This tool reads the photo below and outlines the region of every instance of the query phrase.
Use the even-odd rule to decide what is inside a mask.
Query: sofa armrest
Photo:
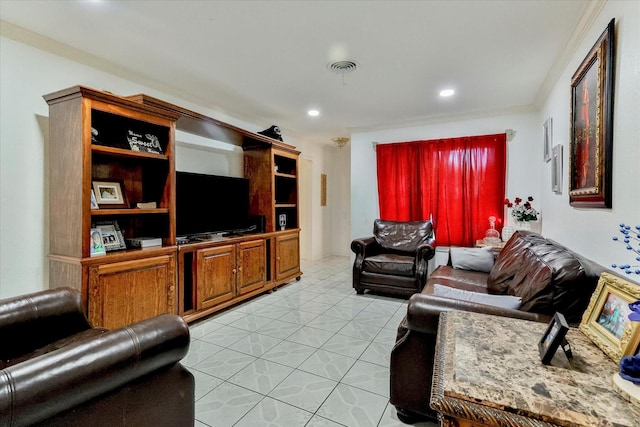
[[[353,240],[351,244],[351,249],[357,256],[359,255],[364,257],[372,254],[373,251],[379,248],[378,244],[374,237],[368,237],[366,238],[358,238]]]
[[[421,260],[428,261],[434,257],[435,253],[435,248],[429,244],[428,243],[424,243],[420,245],[419,245],[416,252],[416,261]]]
[[[32,351],[53,342],[91,328],[91,327],[84,313],[80,292],[70,288],[58,288],[7,299],[0,302],[0,343],[11,343],[11,345],[0,345],[0,360],[9,360]]]
[[[32,424],[87,401],[165,366],[171,365],[183,358],[187,353],[190,339],[188,326],[180,316],[165,314],[90,338],[11,366],[0,371],[0,426],[19,426]],[[6,415],[8,422],[2,420]]]
[[[414,294],[409,301],[407,312],[406,323],[408,329],[433,335],[437,334],[439,314],[446,311],[456,310],[476,312],[499,316],[516,318],[535,321],[546,322],[550,321],[551,317],[536,313],[532,313],[496,307],[470,302],[424,294]]]

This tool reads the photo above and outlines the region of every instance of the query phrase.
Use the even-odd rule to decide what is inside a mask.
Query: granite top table
[[[541,363],[537,345],[547,328],[547,324],[470,312],[454,311],[441,314],[436,351],[431,407],[442,415],[443,425],[468,426],[597,426],[640,427],[640,409],[627,401],[614,391],[612,380],[614,374],[618,372],[618,366],[577,329],[571,328],[566,337],[572,348],[573,358],[570,363],[560,348],[549,366]]]

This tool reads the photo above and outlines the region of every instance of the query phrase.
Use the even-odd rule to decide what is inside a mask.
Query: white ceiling
[[[528,1],[164,1],[31,1],[1,0],[0,15],[4,26],[17,26],[82,51],[72,50],[80,60],[96,60],[125,77],[190,101],[262,126],[280,125],[286,143],[287,135],[327,144],[333,136],[350,135],[350,131],[409,124],[495,112],[532,109],[543,99],[572,42],[593,2],[572,0]],[[356,72],[341,76],[326,69],[329,61],[351,59],[361,65]],[[441,99],[437,92],[450,87],[458,91],[453,98]],[[306,111],[314,107],[322,113],[318,118],[307,117]]]

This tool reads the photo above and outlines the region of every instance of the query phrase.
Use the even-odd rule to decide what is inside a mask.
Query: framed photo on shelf
[[[558,348],[563,342],[569,327],[564,316],[560,313],[556,313],[548,326],[545,333],[539,342],[538,347],[542,363],[548,365],[553,358]]]
[[[92,188],[91,193],[91,208],[92,210],[97,209],[99,209],[99,206],[96,199],[94,190]]]
[[[126,249],[126,244],[122,232],[116,220],[106,220],[95,223],[95,228],[99,230],[101,234],[104,247],[107,252],[112,251]]]
[[[551,150],[552,144],[552,118],[550,117],[543,123],[543,139],[544,161],[549,162],[552,158]]]
[[[617,364],[623,356],[633,354],[640,341],[640,322],[631,322],[628,317],[631,312],[628,304],[640,299],[640,287],[635,284],[617,276],[604,272],[601,276],[580,324],[579,329],[610,357]]]
[[[612,19],[605,30],[572,77],[571,84],[569,170],[569,187],[570,205],[576,207],[611,208],[612,200],[612,154],[613,134],[614,41],[615,20]]]
[[[106,250],[104,246],[102,233],[99,228],[91,228],[90,233],[90,257],[98,256],[106,254]]]
[[[563,152],[563,146],[559,144],[553,148],[552,153],[552,191],[557,194],[562,194],[563,174],[563,160],[562,156]]]
[[[106,208],[128,208],[122,183],[118,181],[93,181],[92,185],[97,204],[99,207]]]

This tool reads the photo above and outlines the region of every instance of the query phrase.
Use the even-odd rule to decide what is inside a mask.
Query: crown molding
[[[596,19],[604,7],[608,2],[608,0],[593,0],[584,3],[583,11],[569,40],[565,43],[564,48],[557,56],[553,64],[543,82],[534,101],[536,109],[540,109],[550,94],[553,88],[577,51],[579,47],[592,27]]]

